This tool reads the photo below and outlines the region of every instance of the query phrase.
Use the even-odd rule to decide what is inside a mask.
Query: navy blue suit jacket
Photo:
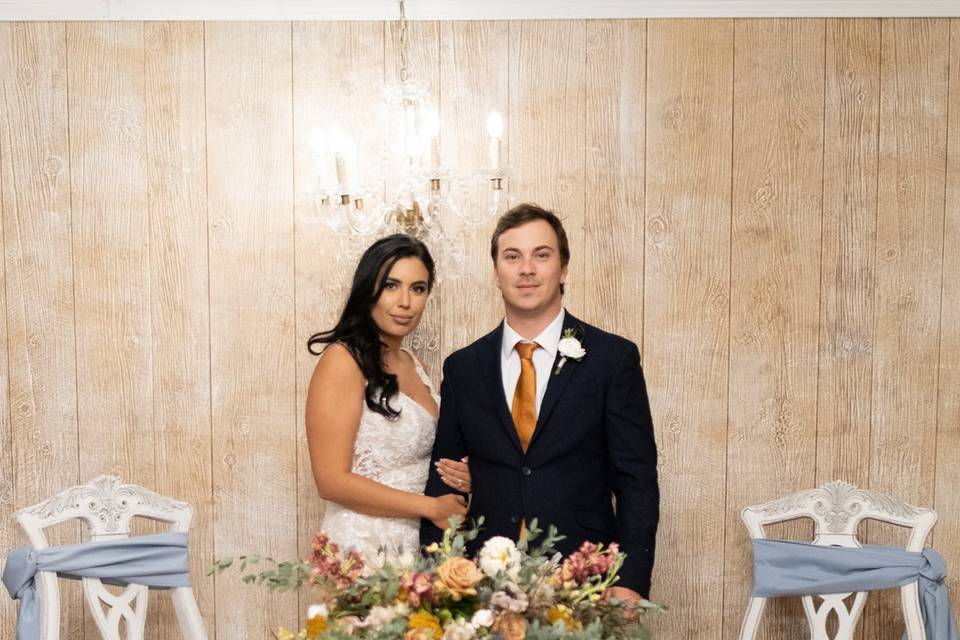
[[[586,541],[619,542],[627,556],[619,584],[649,596],[659,512],[656,445],[644,379],[636,344],[581,322],[567,312],[563,327],[574,330],[587,354],[579,361],[568,360],[557,375],[552,371],[527,453],[522,451],[503,391],[501,372],[502,323],[496,330],[446,358],[443,368],[440,414],[432,459],[469,457],[473,488],[470,517],[485,516],[484,529],[469,550],[474,553],[487,538],[499,535],[517,539],[521,520],[537,519],[542,529],[553,523],[566,538],[557,547],[566,556]],[[436,497],[450,492],[432,464],[425,494]],[[428,520],[421,521],[421,541],[425,544],[441,539],[442,532]]]

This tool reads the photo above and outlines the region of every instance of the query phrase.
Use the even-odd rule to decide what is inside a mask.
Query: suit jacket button
[[[517,516],[511,516],[510,520],[512,524],[518,524],[519,522],[519,517]]]
[[[532,470],[528,467],[524,466],[521,470],[522,475],[525,476],[531,476],[532,474]]]

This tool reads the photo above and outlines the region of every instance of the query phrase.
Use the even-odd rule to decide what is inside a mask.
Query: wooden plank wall
[[[635,340],[642,348],[659,441],[663,512],[653,593],[672,608],[656,625],[658,638],[735,638],[749,587],[749,546],[737,513],[743,506],[838,478],[939,510],[934,542],[953,566],[950,589],[958,597],[960,504],[954,485],[960,465],[960,283],[960,19],[414,22],[408,32],[412,73],[429,81],[441,114],[443,157],[472,166],[484,158],[484,114],[496,107],[506,118],[504,150],[513,171],[511,203],[530,200],[558,209],[568,227],[573,253],[566,303],[575,314]],[[257,549],[282,558],[305,552],[324,510],[313,489],[302,428],[305,389],[315,360],[303,347],[308,336],[335,323],[360,246],[337,239],[315,213],[307,193],[317,174],[309,136],[335,120],[357,136],[362,159],[375,155],[379,85],[397,77],[398,29],[391,23],[36,23],[0,23],[0,345],[0,553],[19,541],[9,513],[76,482],[112,472],[195,505],[192,569],[211,638],[266,637],[279,623],[291,627],[308,601],[247,588],[236,576],[203,577],[209,558]],[[489,279],[488,224],[465,230],[466,271],[446,277],[412,343],[437,379],[443,356],[490,329],[499,317],[499,298]],[[871,598],[862,636],[892,640],[901,634],[895,596]],[[804,637],[798,606],[770,607],[764,637]],[[64,589],[65,637],[90,637],[75,584]],[[159,608],[151,637],[177,637],[168,606]],[[0,610],[0,640],[13,639],[13,606],[4,598]],[[896,540],[888,527],[864,527],[870,541]],[[79,528],[68,526],[54,536],[56,544],[79,540]],[[804,536],[810,529],[792,525],[779,532]]]

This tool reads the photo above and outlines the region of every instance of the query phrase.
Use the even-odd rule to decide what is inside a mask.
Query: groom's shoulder
[[[588,349],[592,346],[607,355],[618,359],[628,350],[638,349],[636,343],[624,336],[616,334],[583,322],[584,330],[584,347]]]

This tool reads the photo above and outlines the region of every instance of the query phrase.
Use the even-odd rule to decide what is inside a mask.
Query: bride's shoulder
[[[320,356],[314,370],[313,380],[327,383],[350,386],[365,384],[365,380],[359,365],[348,347],[342,343],[336,342],[326,347]]]

